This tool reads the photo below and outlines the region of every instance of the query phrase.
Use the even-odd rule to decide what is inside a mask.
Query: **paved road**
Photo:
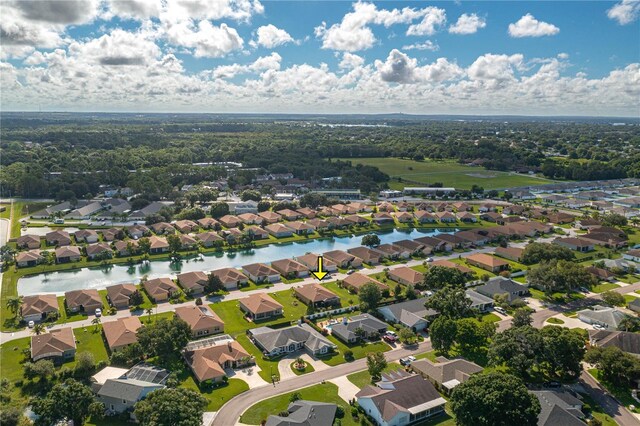
[[[343,364],[324,370],[305,375],[299,376],[279,383],[274,386],[268,385],[251,389],[233,398],[228,402],[224,404],[216,416],[213,423],[214,426],[224,426],[235,425],[240,417],[248,408],[265,399],[302,388],[311,386],[337,377],[344,376],[366,369],[366,357],[350,363]],[[432,349],[430,341],[425,341],[417,347],[413,349],[404,349],[400,348],[386,353],[386,357],[388,361],[394,361],[411,354],[428,352]]]
[[[621,426],[636,426],[640,425],[640,421],[628,410],[611,397],[589,373],[583,370],[579,382],[588,393],[603,409],[609,415]]]

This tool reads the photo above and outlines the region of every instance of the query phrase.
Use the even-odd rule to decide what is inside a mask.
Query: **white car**
[[[428,257],[426,260],[426,262],[432,262],[435,260],[431,257]]]
[[[390,335],[394,337],[397,337],[397,335],[395,331],[389,330],[384,334]]]
[[[499,313],[503,315],[507,315],[507,314],[506,310],[501,307],[495,307],[494,310]]]
[[[102,313],[101,309],[99,308],[98,307],[95,311],[95,316],[97,317],[101,317]]]
[[[603,330],[606,328],[599,324],[594,324],[593,327],[594,329],[599,330]]]
[[[35,325],[34,321],[29,321],[28,323],[28,327],[31,328],[33,328]]]

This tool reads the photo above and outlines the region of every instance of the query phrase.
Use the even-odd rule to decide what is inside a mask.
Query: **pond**
[[[20,278],[18,282],[18,291],[20,295],[29,295],[47,293],[62,294],[67,291],[81,289],[103,289],[111,285],[121,283],[138,283],[142,277],[155,278],[175,275],[183,272],[200,271],[209,271],[226,267],[236,268],[252,263],[269,263],[276,260],[298,256],[311,252],[319,254],[332,250],[345,250],[359,246],[363,235],[332,238],[317,239],[301,242],[274,244],[259,248],[243,251],[216,253],[208,253],[198,258],[185,259],[181,262],[173,263],[166,260],[159,260],[131,266],[127,265],[110,265],[106,267],[85,268],[67,271],[53,272]],[[437,230],[396,230],[378,233],[382,244],[391,243],[405,239],[414,239],[428,234],[453,233],[457,229]]]

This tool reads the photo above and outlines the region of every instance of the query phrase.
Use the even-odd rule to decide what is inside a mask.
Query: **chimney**
[[[233,342],[229,341],[228,341],[227,345],[230,353],[231,351],[232,353],[232,345],[231,343]]]

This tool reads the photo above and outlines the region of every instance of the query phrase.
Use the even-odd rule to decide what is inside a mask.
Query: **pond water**
[[[268,263],[276,260],[298,256],[311,252],[319,254],[333,250],[346,250],[360,245],[363,235],[334,238],[316,239],[303,242],[276,244],[249,250],[229,253],[209,253],[197,258],[187,259],[177,263],[159,260],[131,266],[127,265],[110,265],[106,267],[85,268],[67,271],[53,272],[20,278],[18,282],[18,291],[20,295],[29,295],[47,293],[62,294],[67,291],[81,289],[103,289],[111,285],[121,283],[138,283],[142,277],[155,278],[170,276],[185,272],[198,271],[209,271],[226,267],[238,267],[257,262]],[[441,233],[454,233],[456,229],[438,230],[396,230],[378,233],[381,243],[391,243],[405,239],[414,239],[426,235],[435,235]]]

